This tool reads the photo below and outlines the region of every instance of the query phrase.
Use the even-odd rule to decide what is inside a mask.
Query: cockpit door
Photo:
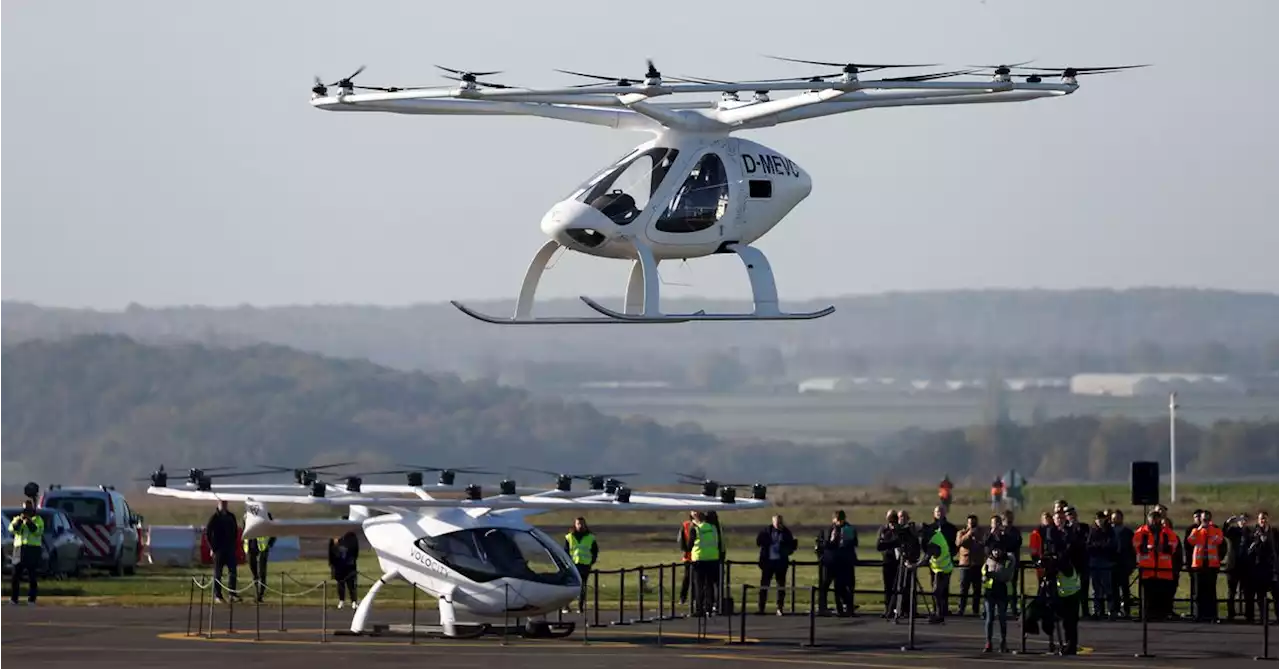
[[[729,147],[736,147],[737,139],[727,138],[707,145],[697,152],[680,173],[672,172],[667,178],[676,184],[669,197],[660,204],[652,224],[648,225],[648,235],[655,244],[670,246],[696,246],[717,245],[724,239],[733,234],[741,214],[740,195],[740,178],[735,156]]]

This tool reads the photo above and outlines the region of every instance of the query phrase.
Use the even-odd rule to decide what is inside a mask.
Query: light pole
[[[1176,503],[1176,414],[1178,406],[1176,400],[1177,392],[1171,392],[1169,396],[1169,414],[1170,454],[1170,503]]]

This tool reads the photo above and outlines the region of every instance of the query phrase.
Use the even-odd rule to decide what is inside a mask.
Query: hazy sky
[[[366,63],[359,84],[445,85],[432,65],[507,72],[495,79],[520,85],[579,83],[553,67],[638,77],[651,56],[665,73],[724,78],[765,78],[809,74],[815,70],[762,58],[763,52],[809,59],[983,64],[1034,59],[1044,67],[1154,63],[1150,69],[1084,78],[1074,96],[1025,103],[856,112],[743,134],[776,148],[810,170],[813,194],[758,244],[772,258],[782,298],[942,288],[1172,285],[1277,290],[1277,2],[942,0],[931,2],[687,2],[333,2],[328,0],[187,2],[26,2],[3,3],[3,297],[66,306],[350,302],[390,304],[515,295],[529,259],[544,240],[538,224],[544,212],[592,172],[649,136],[538,119],[327,113],[307,104],[313,74],[332,81]],[[620,295],[628,264],[566,254],[544,280],[544,295]],[[724,256],[663,267],[667,294],[750,295],[737,260]]]

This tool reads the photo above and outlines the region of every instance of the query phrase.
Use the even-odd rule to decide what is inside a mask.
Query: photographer
[[[1016,572],[1013,559],[999,546],[990,548],[989,554],[981,568],[981,576],[983,580],[983,593],[986,643],[983,652],[988,653],[992,651],[993,632],[994,624],[998,619],[1000,630],[1000,653],[1009,653],[1006,641],[1008,604],[1013,595],[1012,586]]]
[[[857,535],[855,529],[847,522],[845,511],[839,510],[833,515],[832,524],[820,539],[820,549],[816,546],[822,563],[823,577],[820,586],[820,610],[823,615],[829,615],[827,604],[827,591],[834,584],[837,616],[853,615],[854,610],[852,593],[854,564],[856,560]]]
[[[885,524],[880,528],[877,538],[876,549],[882,555],[882,576],[884,603],[884,613],[882,617],[888,618],[892,611],[892,601],[897,585],[897,575],[900,561],[901,545],[898,526],[898,515],[895,510],[887,511]]]
[[[42,554],[41,544],[45,527],[43,518],[35,512],[34,503],[30,498],[24,501],[21,513],[12,519],[9,525],[9,530],[13,537],[15,559],[12,572],[10,604],[17,604],[19,600],[19,591],[24,572],[28,583],[28,592],[27,601],[28,605],[35,605],[38,592],[37,575]]]
[[[963,615],[966,607],[968,594],[972,591],[972,608],[974,615],[978,615],[983,577],[983,568],[985,560],[985,540],[976,515],[968,515],[965,527],[959,531],[957,538],[958,549],[956,563],[960,570],[960,594],[958,614]],[[1000,515],[993,515],[991,521],[993,533],[997,529],[1002,521]]]
[[[1118,606],[1112,586],[1111,579],[1118,553],[1115,535],[1106,512],[1100,511],[1095,514],[1094,526],[1089,529],[1087,548],[1088,558],[1089,576],[1092,580],[1093,598],[1093,619],[1098,620],[1108,615],[1117,615]]]

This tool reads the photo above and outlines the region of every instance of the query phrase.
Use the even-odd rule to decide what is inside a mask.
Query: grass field
[[[755,561],[754,536],[775,512],[784,513],[801,543],[796,560],[811,560],[812,534],[828,523],[832,508],[845,508],[856,525],[878,525],[886,508],[907,508],[918,521],[930,518],[936,492],[922,489],[810,488],[778,491],[772,496],[778,507],[722,515],[730,560]],[[59,604],[106,604],[146,605],[186,603],[189,597],[191,577],[208,571],[147,566],[135,577],[92,577],[47,583],[42,589],[42,600]],[[600,569],[609,570],[667,563],[679,558],[674,544],[680,513],[592,513],[601,549]],[[1277,487],[1275,483],[1183,486],[1178,502],[1170,505],[1176,527],[1183,527],[1195,507],[1215,510],[1219,522],[1235,512],[1255,513],[1259,508],[1276,513]],[[1028,509],[1048,508],[1055,499],[1065,498],[1080,508],[1083,519],[1095,509],[1121,508],[1134,525],[1143,511],[1128,504],[1128,486],[1046,486],[1028,489]],[[280,575],[287,575],[283,587],[291,604],[320,605],[321,590],[300,594],[328,578],[327,566],[322,560],[271,563],[270,587],[281,590]],[[150,524],[203,524],[210,511],[209,504],[176,504],[135,495],[130,498]],[[984,519],[991,513],[979,490],[956,490],[951,519],[959,525],[967,512]],[[408,607],[412,589],[400,581],[386,586],[379,600],[381,606]],[[603,606],[616,614],[620,584],[618,575],[601,576],[599,597]],[[757,585],[759,573],[755,565],[737,565],[731,568],[732,593],[737,597],[742,583]],[[570,513],[534,516],[535,522],[556,537],[571,523]],[[878,567],[857,570],[857,588],[875,592],[880,590]],[[801,588],[816,584],[816,567],[797,567],[796,582]],[[874,535],[867,528],[859,532],[863,558],[874,558]],[[625,577],[628,607],[634,607],[640,574],[632,572]],[[361,588],[378,572],[375,559],[362,560]],[[881,606],[879,594],[864,594],[856,599],[864,608]],[[1030,527],[1036,514],[1024,510],[1018,524]],[[797,605],[807,611],[808,590],[797,593]],[[657,592],[646,593],[646,606],[656,606]],[[240,568],[241,585],[248,583],[248,569]],[[269,595],[269,605],[277,606],[279,592]],[[650,588],[656,588],[658,574],[650,574]],[[953,577],[952,592],[960,590],[958,576]],[[928,586],[927,571],[921,571],[921,582]],[[419,604],[430,605],[424,594]],[[1180,596],[1187,596],[1185,580]]]

